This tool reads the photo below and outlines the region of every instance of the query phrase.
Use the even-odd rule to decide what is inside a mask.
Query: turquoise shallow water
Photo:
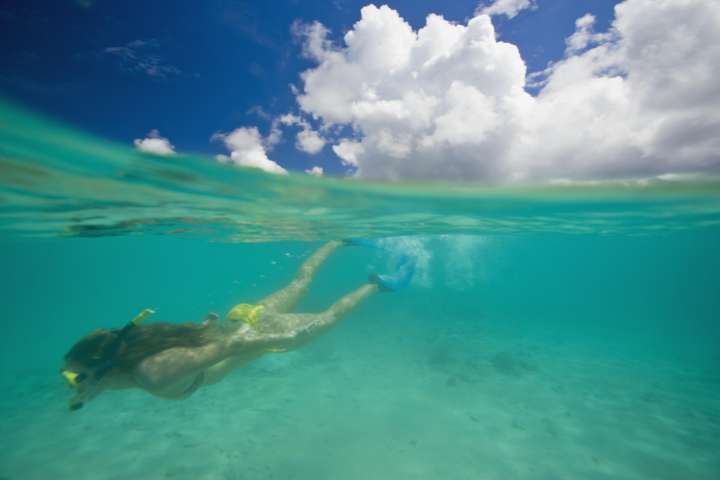
[[[717,479],[720,471],[720,291],[720,184],[712,180],[661,180],[598,185],[494,188],[469,185],[376,184],[300,176],[276,177],[223,167],[200,157],[159,158],[140,155],[69,130],[4,104],[0,113],[0,263],[3,267],[0,354],[0,436],[0,479],[271,479],[436,479]],[[287,284],[300,262],[325,240],[350,236],[383,238],[384,250],[343,247],[323,267],[298,311],[320,311],[375,272],[387,271],[400,254],[417,258],[417,274],[407,290],[373,296],[324,337],[294,353],[268,355],[184,401],[163,401],[139,391],[106,392],[77,413],[67,411],[68,390],[56,371],[72,342],[96,327],[120,327],[145,306],[158,310],[152,321],[200,321],[208,311],[224,312],[239,301],[251,302]]]

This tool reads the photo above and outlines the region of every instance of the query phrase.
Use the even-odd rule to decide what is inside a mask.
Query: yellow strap
[[[138,315],[137,314],[131,322],[132,324],[138,325],[143,321],[149,316],[154,314],[156,312],[155,311],[149,308],[145,308],[145,309],[141,311]]]
[[[67,380],[68,383],[74,387],[78,386],[77,385],[77,380],[76,380],[79,375],[78,373],[71,371],[67,370],[63,370],[62,373],[63,377]]]

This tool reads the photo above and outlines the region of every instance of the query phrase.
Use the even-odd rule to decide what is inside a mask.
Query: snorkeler
[[[346,244],[365,244],[351,241],[331,241],[321,247],[301,265],[292,282],[286,287],[254,304],[239,304],[233,307],[222,322],[214,313],[209,313],[204,322],[195,324],[140,324],[154,311],[145,309],[122,329],[98,329],[78,341],[65,356],[65,365],[61,373],[76,393],[69,403],[70,410],[76,410],[105,390],[139,388],[159,397],[170,399],[185,399],[202,387],[219,382],[231,371],[269,352],[282,352],[295,349],[309,342],[332,327],[362,301],[378,291],[392,291],[403,287],[410,281],[414,272],[414,263],[406,258],[401,259],[395,276],[371,275],[366,284],[341,298],[324,312],[313,314],[290,312],[306,293],[315,274],[327,258],[340,246]]]

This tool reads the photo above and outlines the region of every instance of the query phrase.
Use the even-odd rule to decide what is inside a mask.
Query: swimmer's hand
[[[207,326],[211,325],[215,323],[219,320],[219,315],[213,312],[208,312],[203,322],[202,323],[203,326]]]

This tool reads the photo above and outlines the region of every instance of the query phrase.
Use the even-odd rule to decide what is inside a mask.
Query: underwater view
[[[354,182],[292,175],[280,177],[188,157],[179,162],[140,154],[85,137],[5,104],[0,142],[3,289],[2,396],[0,479],[88,478],[229,479],[252,478],[624,478],[713,479],[720,470],[717,441],[720,435],[720,294],[720,187],[715,181],[492,189]],[[399,262],[412,262],[412,276],[399,288],[379,289],[353,307],[336,327],[299,349],[271,351],[180,401],[168,401],[136,388],[104,392],[77,412],[67,408],[74,394],[58,372],[67,351],[80,338],[97,328],[120,328],[147,307],[156,314],[145,322],[201,323],[211,311],[230,324],[228,312],[241,301],[251,304],[291,283],[298,269],[320,246],[336,239],[347,239],[319,267],[294,312],[320,313],[379,273],[390,280]],[[46,133],[30,140],[23,133],[38,130]]]
[[[460,0],[449,2],[390,0],[386,6],[351,0],[254,2],[242,0],[175,1],[32,0],[0,6],[0,326],[0,480],[405,480],[720,480],[720,46],[720,7],[715,0]]]

